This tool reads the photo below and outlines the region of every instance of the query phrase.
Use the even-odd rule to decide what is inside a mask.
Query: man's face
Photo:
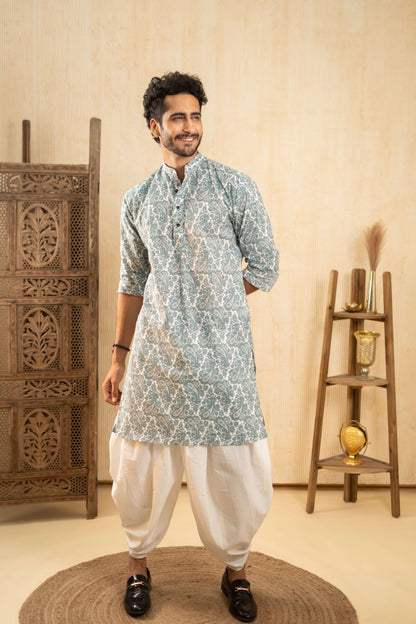
[[[203,133],[200,106],[198,100],[190,94],[184,93],[165,97],[165,110],[160,124],[155,120],[151,120],[151,129],[154,135],[159,137],[162,145],[166,149],[176,155],[187,158],[191,157],[196,153],[202,138]]]

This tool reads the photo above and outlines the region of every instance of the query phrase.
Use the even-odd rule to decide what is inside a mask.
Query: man
[[[116,335],[110,370],[103,384],[105,401],[120,406],[110,441],[110,469],[113,480],[113,494],[126,535],[130,558],[130,571],[124,605],[127,612],[137,618],[150,608],[150,576],[145,557],[157,546],[167,529],[180,488],[184,471],[200,537],[207,550],[226,565],[220,588],[228,598],[231,613],[241,621],[254,621],[257,609],[244,568],[253,537],[270,507],[272,491],[266,434],[257,391],[247,295],[260,288],[268,292],[278,277],[278,257],[265,208],[254,182],[246,176],[202,156],[198,151],[202,136],[201,106],[208,101],[199,78],[175,72],[151,80],[143,99],[146,120],[154,139],[161,145],[163,166],[125,195],[121,217],[121,273],[118,298]],[[122,397],[119,387],[125,371],[125,359],[133,341]],[[248,263],[242,272],[242,259]]]

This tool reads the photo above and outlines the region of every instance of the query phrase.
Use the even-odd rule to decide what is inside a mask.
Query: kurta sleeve
[[[121,213],[120,232],[121,258],[120,279],[118,292],[128,294],[139,296],[143,296],[145,286],[150,270],[150,265],[148,257],[148,252],[140,236],[135,224],[132,212],[134,202],[134,198],[128,192],[123,200]]]
[[[256,185],[251,179],[243,175],[234,189],[233,196],[234,229],[236,234],[239,247],[247,265],[243,272],[243,276],[250,284],[266,292],[270,290],[279,276],[279,253],[275,245],[269,218]]]

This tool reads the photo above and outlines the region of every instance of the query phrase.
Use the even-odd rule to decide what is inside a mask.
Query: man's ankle
[[[135,575],[140,575],[147,576],[147,569],[146,558],[136,559],[131,556],[130,555],[129,562],[129,568],[130,576]]]
[[[228,566],[227,569],[228,578],[230,582],[231,583],[236,580],[246,579],[245,568],[244,566],[242,569],[236,571],[231,569]]]

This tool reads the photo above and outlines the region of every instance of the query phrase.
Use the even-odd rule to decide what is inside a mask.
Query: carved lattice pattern
[[[65,175],[46,173],[38,173],[21,172],[17,173],[0,173],[0,192],[7,193],[16,193],[20,194],[24,193],[33,194],[51,195],[64,193],[75,194],[88,194],[88,187],[89,181],[87,175]]]
[[[8,246],[7,242],[8,236],[8,206],[7,202],[0,201],[0,270],[7,270],[8,266]]]
[[[76,378],[74,379],[50,379],[44,380],[32,379],[21,381],[0,382],[0,401],[7,398],[16,400],[19,399],[42,399],[72,397],[87,397],[88,393],[88,378]]]
[[[71,310],[71,365],[73,369],[77,370],[85,368],[86,362],[86,350],[87,328],[87,311],[85,306],[73,306]]]
[[[74,406],[71,410],[71,466],[74,468],[85,467],[87,458],[86,454],[87,448],[85,437],[83,433],[85,429],[86,415],[85,408],[83,407]]]
[[[60,309],[58,306],[36,307],[31,308],[25,304],[19,311],[24,315],[19,324],[22,339],[21,358],[21,370],[29,371],[57,369],[61,368],[59,356],[60,334]]]
[[[40,269],[47,268],[61,268],[60,249],[60,230],[59,223],[61,219],[61,202],[23,202],[19,205],[18,224],[18,248],[21,256],[18,266],[24,268]]]
[[[4,306],[0,306],[0,373],[10,373],[10,313],[9,308],[3,305]]]
[[[54,478],[36,479],[2,480],[0,483],[0,499],[7,501],[14,501],[19,502],[22,500],[55,497],[62,498],[66,496],[86,495],[88,490],[86,477],[73,477],[71,478]]]
[[[55,360],[58,352],[58,335],[59,330],[57,320],[51,312],[43,308],[36,308],[25,315],[22,325],[23,333],[23,354],[24,364],[29,367],[37,370],[50,367]]]
[[[87,220],[87,205],[82,203],[76,204],[74,203],[70,205],[71,252],[71,264],[72,268],[77,269],[87,268],[87,256],[85,252],[88,243],[87,238],[88,225]]]
[[[44,407],[31,410],[24,410],[22,429],[22,448],[20,462],[20,470],[40,470],[60,467],[60,452],[61,430],[59,408]]]
[[[26,298],[55,297],[88,297],[88,280],[82,277],[75,279],[71,278],[51,277],[45,278],[26,277],[28,278],[14,279],[4,278],[0,280],[0,296],[7,297],[22,297]]]
[[[38,398],[53,398],[70,396],[71,394],[72,385],[70,380],[26,380],[22,388],[22,397],[29,398],[35,397]]]
[[[9,472],[11,469],[11,456],[10,441],[9,437],[10,433],[10,410],[6,408],[0,408],[0,431],[4,431],[6,435],[2,436],[0,440],[0,472]]]

